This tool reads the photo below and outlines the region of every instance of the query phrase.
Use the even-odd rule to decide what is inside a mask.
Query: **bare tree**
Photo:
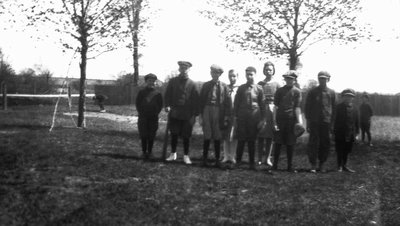
[[[211,19],[219,26],[221,26],[223,35],[228,42],[230,48],[238,46],[243,49],[251,51],[263,59],[266,55],[279,56],[284,55],[288,57],[290,69],[296,69],[299,63],[300,56],[312,45],[323,40],[329,40],[347,43],[357,41],[362,38],[369,38],[370,36],[368,25],[362,25],[357,19],[358,14],[361,10],[360,0],[353,0],[349,1],[343,0],[270,0],[266,1],[262,0],[209,0],[210,5],[214,8],[203,10],[202,14]]]
[[[138,86],[139,72],[139,59],[141,55],[139,52],[139,48],[144,45],[144,33],[150,29],[151,25],[149,19],[150,15],[154,16],[157,11],[156,7],[150,7],[149,0],[124,0],[123,10],[125,15],[124,19],[125,18],[127,22],[126,29],[123,33],[128,37],[130,41],[126,46],[132,51],[133,67],[134,71],[132,81],[134,86]]]
[[[37,26],[41,24],[54,26],[54,30],[60,34],[61,43],[66,49],[70,49],[76,51],[80,54],[80,82],[78,112],[78,127],[83,127],[85,107],[85,87],[87,63],[88,59],[92,59],[105,52],[114,50],[118,42],[119,32],[118,32],[121,27],[120,20],[123,16],[123,12],[118,10],[121,0],[33,0],[30,2],[23,2],[21,6],[29,22],[28,25]]]

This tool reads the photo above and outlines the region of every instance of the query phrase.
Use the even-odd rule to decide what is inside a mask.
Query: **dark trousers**
[[[253,166],[254,166],[255,162],[255,141],[253,140],[250,141],[246,140],[239,140],[237,145],[237,149],[236,158],[237,163],[240,163],[242,159],[243,154],[245,145],[247,141],[248,146],[249,160],[250,165]]]
[[[141,138],[141,142],[142,150],[143,154],[150,154],[152,151],[153,146],[154,142],[154,140],[153,139]]]
[[[370,133],[371,122],[369,121],[364,121],[366,122],[362,122],[360,123],[361,135],[361,140],[364,141],[365,139],[365,134],[367,134],[368,142],[371,142],[371,131]]]
[[[281,150],[282,144],[275,143],[274,146],[274,155],[273,166],[272,168],[276,170],[278,168],[278,164]],[[290,170],[292,169],[292,162],[294,149],[294,145],[286,145],[287,157],[287,169]]]
[[[177,146],[178,142],[178,134],[171,134],[171,151],[172,153],[176,153]],[[189,153],[189,138],[183,138],[184,155],[188,155]]]
[[[220,158],[220,140],[214,140],[214,146],[215,156],[215,160],[218,164],[218,162]],[[206,139],[203,144],[203,161],[207,161],[209,148],[210,144],[210,140]]]
[[[342,167],[346,166],[348,158],[348,154],[352,151],[353,143],[353,142],[340,141],[336,140],[335,144],[335,148],[337,153],[337,159],[338,167]]]
[[[330,145],[330,124],[328,123],[310,123],[310,132],[308,146],[307,154],[308,154],[309,161],[311,165],[315,166],[317,162],[317,157],[321,165],[322,164],[327,161]]]

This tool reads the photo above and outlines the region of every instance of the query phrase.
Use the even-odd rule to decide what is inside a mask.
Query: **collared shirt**
[[[276,92],[277,89],[281,87],[280,86],[279,83],[270,81],[267,81],[263,80],[265,81],[261,81],[257,84],[259,85],[263,88],[265,99],[266,104],[272,104],[274,100],[274,96]]]
[[[264,96],[262,88],[258,85],[254,84],[249,84],[247,83],[240,86],[237,91],[234,102],[234,108],[235,114],[237,117],[239,113],[253,110],[259,109],[261,110],[261,114],[264,115],[265,113]]]
[[[220,85],[218,80],[217,82],[213,82],[213,86],[208,98],[207,105],[219,105],[220,103],[219,97],[220,91]]]

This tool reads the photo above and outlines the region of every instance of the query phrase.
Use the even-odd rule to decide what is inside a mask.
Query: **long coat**
[[[335,141],[338,142],[354,142],[355,138],[355,137],[359,132],[359,119],[358,112],[354,105],[352,104],[347,104],[343,102],[339,104],[338,104],[336,108],[336,116],[334,124],[334,129]]]

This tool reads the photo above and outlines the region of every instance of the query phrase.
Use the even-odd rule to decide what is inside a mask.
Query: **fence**
[[[373,93],[375,94],[369,94],[370,100],[369,102],[373,110],[375,116],[400,116],[400,95],[388,95]],[[354,102],[356,106],[360,106],[362,102],[362,97],[363,93],[357,93]],[[304,110],[305,101],[307,93],[308,92],[303,92],[303,95],[302,104]],[[338,99],[340,102],[340,94],[337,94]]]

